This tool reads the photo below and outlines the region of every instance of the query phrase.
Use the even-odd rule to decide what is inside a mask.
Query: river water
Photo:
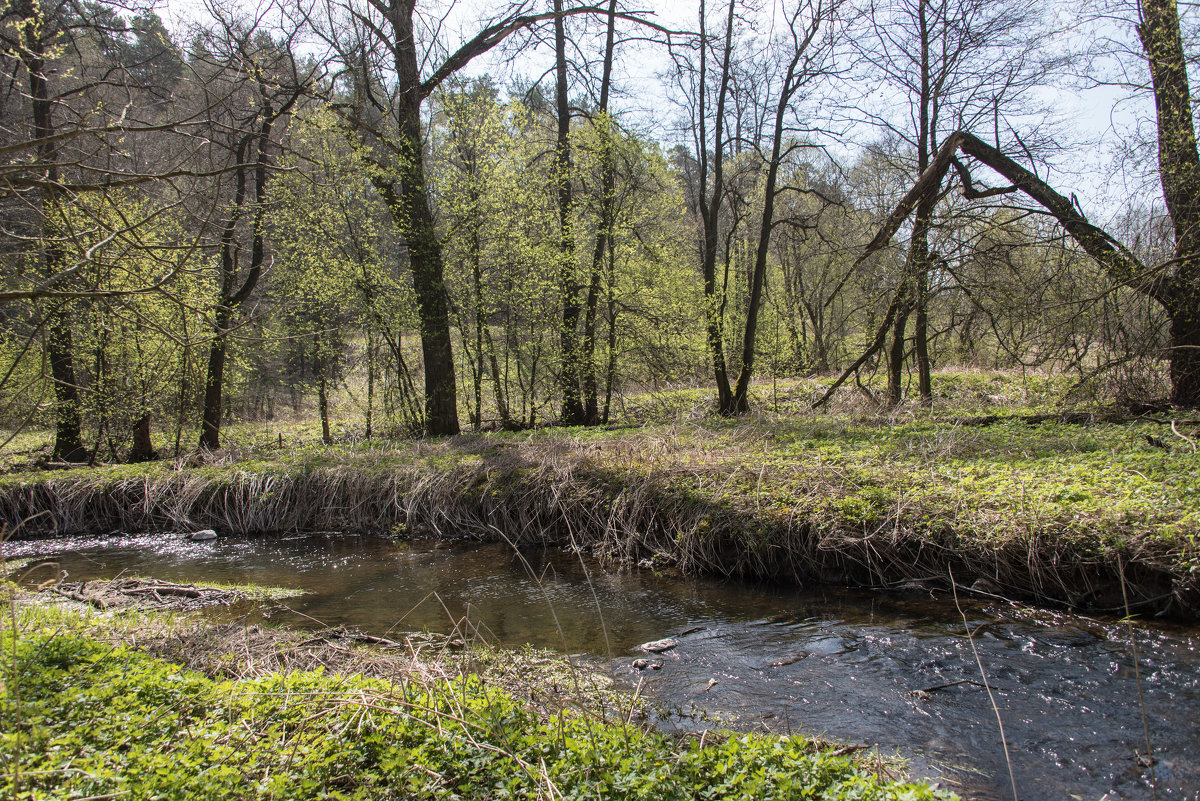
[[[1153,777],[1159,799],[1200,799],[1200,630],[1193,626],[1105,621],[968,598],[933,597],[927,592],[888,593],[772,587],[655,575],[648,571],[606,572],[576,554],[550,549],[515,550],[503,545],[460,547],[340,535],[309,535],[286,538],[227,538],[195,544],[175,533],[6,543],[4,556],[53,558],[71,580],[137,575],[170,580],[252,583],[299,588],[307,594],[284,601],[289,610],[271,612],[272,619],[300,625],[350,625],[379,636],[410,630],[469,633],[505,647],[531,643],[600,662],[630,689],[640,684],[664,709],[659,725],[687,730],[713,726],[816,734],[905,756],[917,775],[939,776],[973,799],[1011,799],[1014,781],[1021,801],[1139,799],[1152,797],[1146,730],[1153,753]],[[638,644],[669,637],[678,645],[652,659],[658,670],[634,670]],[[997,709],[1010,756],[1005,758]],[[33,579],[53,575],[45,567]]]

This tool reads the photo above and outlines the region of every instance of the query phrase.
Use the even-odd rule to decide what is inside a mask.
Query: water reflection
[[[834,590],[807,591],[655,576],[647,572],[606,573],[569,552],[534,549],[519,554],[504,546],[450,547],[341,536],[235,539],[193,544],[175,534],[8,543],[6,556],[54,556],[72,579],[111,577],[123,572],[179,581],[202,580],[279,585],[304,589],[308,594],[288,601],[290,622],[353,625],[380,636],[398,630],[475,630],[501,645],[531,644],[602,657],[629,687],[641,681],[671,713],[661,724],[686,729],[712,725],[713,718],[739,726],[824,734],[835,739],[901,750],[923,771],[960,765],[975,798],[1012,798],[995,714],[959,611],[947,598]],[[1131,637],[1135,637],[1161,799],[1200,799],[1200,636],[1187,627],[1143,626],[1137,628],[963,599],[982,667],[1005,727],[1018,788],[1023,799],[1133,799],[1149,797],[1141,705],[1133,672]],[[663,669],[638,673],[629,664],[639,642],[674,636],[680,645],[656,658]]]

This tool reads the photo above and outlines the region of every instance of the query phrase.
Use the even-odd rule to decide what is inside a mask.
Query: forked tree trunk
[[[276,121],[288,114],[303,92],[303,87],[293,86],[290,94],[277,106],[264,83],[259,83],[256,121],[260,127],[242,136],[236,145],[235,191],[231,211],[223,226],[221,240],[221,282],[214,320],[213,337],[210,348],[199,448],[213,451],[220,447],[220,434],[223,400],[228,338],[235,313],[254,291],[261,275],[266,253],[266,243],[264,227],[266,192],[270,172],[269,152],[273,127]],[[243,213],[251,178],[253,182],[253,210],[251,216],[251,237],[249,265],[241,285],[234,290],[238,280],[237,249],[237,225]],[[246,156],[253,147],[254,159],[252,165],[246,163]]]

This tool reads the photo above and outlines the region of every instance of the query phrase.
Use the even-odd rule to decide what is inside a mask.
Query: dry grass
[[[214,457],[148,465],[7,475],[0,487],[0,519],[29,537],[81,532],[214,529],[235,535],[320,530],[373,531],[405,536],[567,544],[593,552],[615,565],[642,564],[694,573],[860,585],[893,585],[917,580],[947,585],[950,570],[967,587],[983,577],[1006,596],[1120,612],[1119,564],[1124,563],[1134,611],[1194,616],[1200,611],[1200,461],[1194,422],[1182,417],[1084,425],[1055,422],[1044,409],[1057,384],[1047,377],[1018,384],[1003,376],[973,373],[939,377],[951,400],[931,411],[905,406],[886,415],[861,413],[862,393],[848,392],[842,410],[821,415],[760,412],[738,420],[689,417],[638,427],[476,434],[430,441],[377,442],[328,447],[228,449]],[[793,382],[779,391],[798,405],[820,389],[814,382]],[[691,408],[703,390],[677,390],[676,406]]]

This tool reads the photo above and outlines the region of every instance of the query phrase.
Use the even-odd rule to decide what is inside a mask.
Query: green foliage
[[[626,725],[565,713],[543,720],[507,694],[470,677],[449,681],[393,683],[319,671],[269,675],[259,679],[216,682],[125,645],[102,644],[73,632],[38,630],[0,637],[5,684],[0,752],[5,755],[0,787],[5,794],[36,800],[126,794],[134,798],[175,799],[259,798],[402,799],[439,798],[476,799],[560,797],[570,799],[798,799],[914,801],[952,797],[921,785],[886,781],[829,752],[816,750],[803,738],[729,734],[711,737],[706,745]]]
[[[204,322],[209,288],[205,280],[189,269],[194,253],[184,245],[188,239],[180,214],[134,193],[113,191],[102,194],[82,194],[57,207],[53,221],[64,261],[74,266],[76,285],[104,295],[66,303],[77,355],[75,366],[83,419],[102,441],[112,436],[118,442],[126,440],[132,422],[146,412],[162,414],[175,405],[181,386],[195,380],[186,368],[187,354]],[[45,401],[52,394],[33,322],[52,307],[48,302],[27,320],[0,328],[0,375],[7,375],[5,394],[13,400],[0,411],[8,420],[50,422]]]

